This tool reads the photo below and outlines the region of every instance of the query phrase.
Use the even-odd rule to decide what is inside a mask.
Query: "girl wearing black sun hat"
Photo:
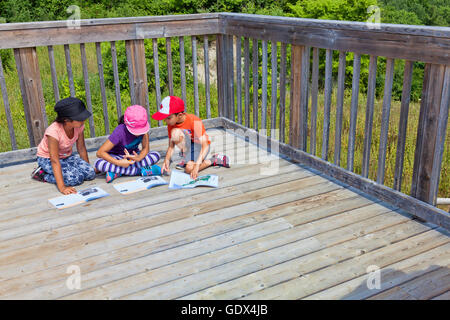
[[[39,181],[52,183],[57,185],[59,191],[64,194],[76,193],[77,192],[73,186],[81,184],[85,180],[91,180],[95,178],[95,172],[93,167],[89,163],[84,137],[84,121],[92,115],[86,108],[84,103],[78,98],[70,97],[61,100],[56,103],[54,109],[57,114],[57,118],[46,130],[43,138],[37,148],[37,162],[39,167],[33,171],[32,178]],[[72,155],[72,147],[76,143],[78,155]]]

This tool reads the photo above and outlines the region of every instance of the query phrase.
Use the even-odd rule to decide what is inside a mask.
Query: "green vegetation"
[[[125,0],[112,1],[106,0],[4,0],[0,2],[0,22],[12,23],[33,21],[66,20],[74,14],[65,10],[72,4],[80,7],[81,19],[218,12],[235,12],[319,19],[342,20],[366,22],[372,14],[368,9],[372,4],[381,8],[381,23],[389,23],[440,26],[450,26],[450,0]],[[27,148],[29,144],[18,78],[12,50],[0,50],[0,54],[4,67],[8,94],[18,147]],[[414,68],[407,144],[405,154],[404,178],[402,191],[408,193],[410,188],[423,77],[424,64],[416,61]],[[404,61],[396,59],[386,165],[386,185],[392,186],[395,162],[398,124],[404,67]],[[105,131],[95,48],[95,44],[87,44],[86,48],[96,136],[104,135]],[[369,178],[376,179],[376,173],[382,100],[383,96],[386,58],[378,57],[374,127]],[[369,57],[363,54],[361,61],[361,75],[355,158],[355,171],[360,174],[362,157]],[[102,48],[110,129],[114,128],[117,122],[116,105],[110,43],[102,43]],[[47,49],[42,47],[37,49],[47,114],[50,122],[55,118],[53,108],[55,101]],[[349,122],[349,111],[353,65],[353,53],[347,53],[345,104],[342,137],[341,166],[346,167]],[[128,75],[124,41],[117,41],[117,52],[121,94],[122,111],[130,104]],[[319,81],[320,91],[319,95],[316,150],[319,157],[322,143],[321,133],[323,122],[323,94],[325,62],[325,51],[320,49]],[[60,97],[70,96],[63,46],[54,46],[55,58]],[[71,45],[71,58],[77,97],[86,100],[79,45]],[[151,40],[145,40],[150,108],[151,112],[156,111],[155,79],[153,61],[153,48]],[[162,97],[168,94],[168,80],[165,43],[165,39],[158,39],[159,67]],[[450,163],[449,138],[447,138],[442,169],[439,196],[447,198],[450,188]],[[189,64],[192,58],[190,37],[185,37],[188,112],[193,112],[193,78]],[[174,38],[171,43],[175,94],[181,96],[178,38]],[[2,99],[0,99],[0,152],[11,150],[10,141]],[[331,121],[329,160],[334,158],[335,95],[336,91],[334,87]],[[213,117],[217,116],[217,90],[213,81],[211,91],[211,111]],[[271,104],[271,68],[269,55],[268,78],[268,110]],[[337,77],[339,52],[333,52],[333,80]],[[205,86],[200,82],[199,87],[200,106],[205,106]],[[198,54],[199,64],[203,61],[202,37],[198,37]],[[215,61],[210,61],[211,75],[215,72]],[[215,36],[211,36],[210,48],[214,49]],[[206,117],[205,108],[200,107],[201,116]],[[287,110],[286,115],[286,134],[289,127]],[[86,137],[90,136],[87,124]],[[156,121],[152,121],[152,126],[157,126]],[[259,88],[261,88],[261,77],[259,77]],[[290,63],[288,50],[288,71]]]

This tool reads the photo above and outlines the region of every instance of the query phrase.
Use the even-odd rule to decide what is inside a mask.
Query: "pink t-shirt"
[[[76,142],[80,134],[83,134],[84,124],[79,128],[74,128],[74,133],[73,138],[69,139],[64,131],[63,124],[56,122],[54,122],[45,130],[44,137],[38,146],[37,152],[37,156],[45,158],[50,158],[49,150],[48,145],[48,136],[55,138],[59,143],[59,158],[65,158],[69,157],[72,153],[72,147]]]

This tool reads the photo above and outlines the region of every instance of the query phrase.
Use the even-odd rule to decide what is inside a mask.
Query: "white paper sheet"
[[[128,194],[148,189],[155,186],[163,185],[168,184],[161,176],[148,176],[142,177],[136,180],[122,183],[115,184],[113,185],[116,190],[122,194]]]
[[[213,174],[209,174],[200,176],[195,180],[191,179],[190,175],[173,170],[172,169],[171,177],[169,185],[169,189],[193,188],[199,186],[218,187],[218,176]]]
[[[102,189],[98,187],[91,187],[86,189],[77,192],[79,193],[66,195],[54,198],[48,200],[52,205],[59,209],[62,209],[70,207],[89,201],[104,197],[110,195]]]

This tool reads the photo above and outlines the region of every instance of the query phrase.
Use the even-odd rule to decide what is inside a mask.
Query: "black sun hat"
[[[57,102],[54,108],[55,111],[58,115],[60,117],[68,118],[72,120],[80,121],[84,121],[92,115],[86,108],[84,103],[80,99],[73,97],[68,97]]]

